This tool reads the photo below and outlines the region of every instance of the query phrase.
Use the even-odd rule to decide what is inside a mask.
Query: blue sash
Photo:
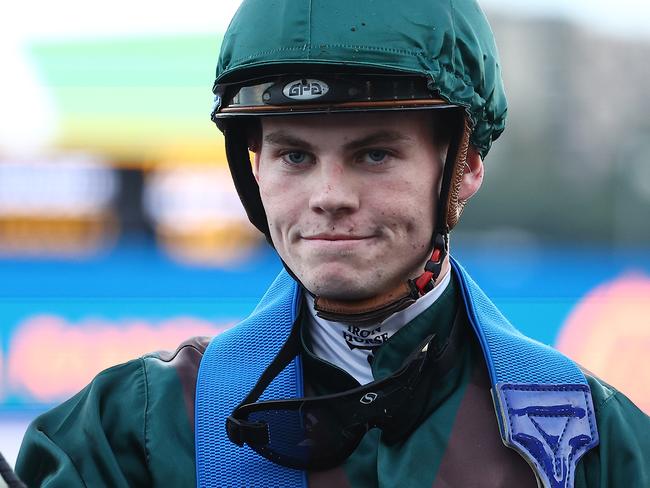
[[[599,443],[590,390],[584,375],[573,362],[555,350],[520,334],[503,316],[461,266],[452,258],[452,268],[458,278],[468,317],[482,347],[492,383],[492,392],[503,441],[522,455],[534,469],[543,486],[550,488],[572,488],[575,466],[584,453]],[[225,428],[226,418],[248,393],[284,343],[297,316],[301,296],[299,287],[286,272],[282,271],[249,317],[232,329],[217,336],[211,341],[202,359],[196,384],[195,432],[197,483],[199,487],[307,487],[306,473],[276,465],[255,453],[248,446],[238,447],[227,439]],[[301,397],[302,393],[301,366],[296,358],[271,384],[262,399]]]

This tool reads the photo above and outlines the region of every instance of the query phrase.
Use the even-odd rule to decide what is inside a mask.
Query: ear
[[[468,151],[466,165],[461,184],[459,194],[459,200],[466,201],[474,195],[480,188],[483,180],[484,172],[484,168],[481,156],[473,146],[469,146]]]

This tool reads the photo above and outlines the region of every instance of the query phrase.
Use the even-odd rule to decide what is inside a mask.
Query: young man
[[[506,105],[492,33],[475,1],[418,0],[405,6],[386,0],[341,1],[245,0],[225,35],[217,71],[213,119],[225,135],[230,169],[248,215],[277,251],[286,266],[250,318],[213,340],[191,339],[174,353],[150,355],[105,371],[77,396],[36,420],[28,431],[18,461],[18,473],[32,486],[155,486],[466,487],[609,487],[650,485],[650,420],[623,396],[550,348],[522,336],[511,327],[449,253],[449,236],[466,201],[481,187],[484,156],[504,128]]]

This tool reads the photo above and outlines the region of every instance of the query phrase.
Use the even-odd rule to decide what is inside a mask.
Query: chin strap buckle
[[[433,289],[435,282],[441,273],[444,262],[448,254],[449,243],[448,233],[436,233],[434,240],[434,248],[431,257],[425,265],[425,272],[415,280],[415,285],[421,297]]]

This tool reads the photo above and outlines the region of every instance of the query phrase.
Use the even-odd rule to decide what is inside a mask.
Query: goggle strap
[[[270,384],[288,365],[300,352],[300,319],[298,318],[293,325],[290,333],[287,339],[276,356],[262,374],[253,388],[240,404],[236,408],[235,410],[244,405],[251,403],[255,403]],[[297,315],[300,318],[300,309]]]
[[[249,422],[245,420],[235,418],[232,414],[227,418],[226,427],[226,431],[229,439],[240,447],[247,443],[250,446],[261,446],[268,445],[270,440],[268,425],[260,422]]]

